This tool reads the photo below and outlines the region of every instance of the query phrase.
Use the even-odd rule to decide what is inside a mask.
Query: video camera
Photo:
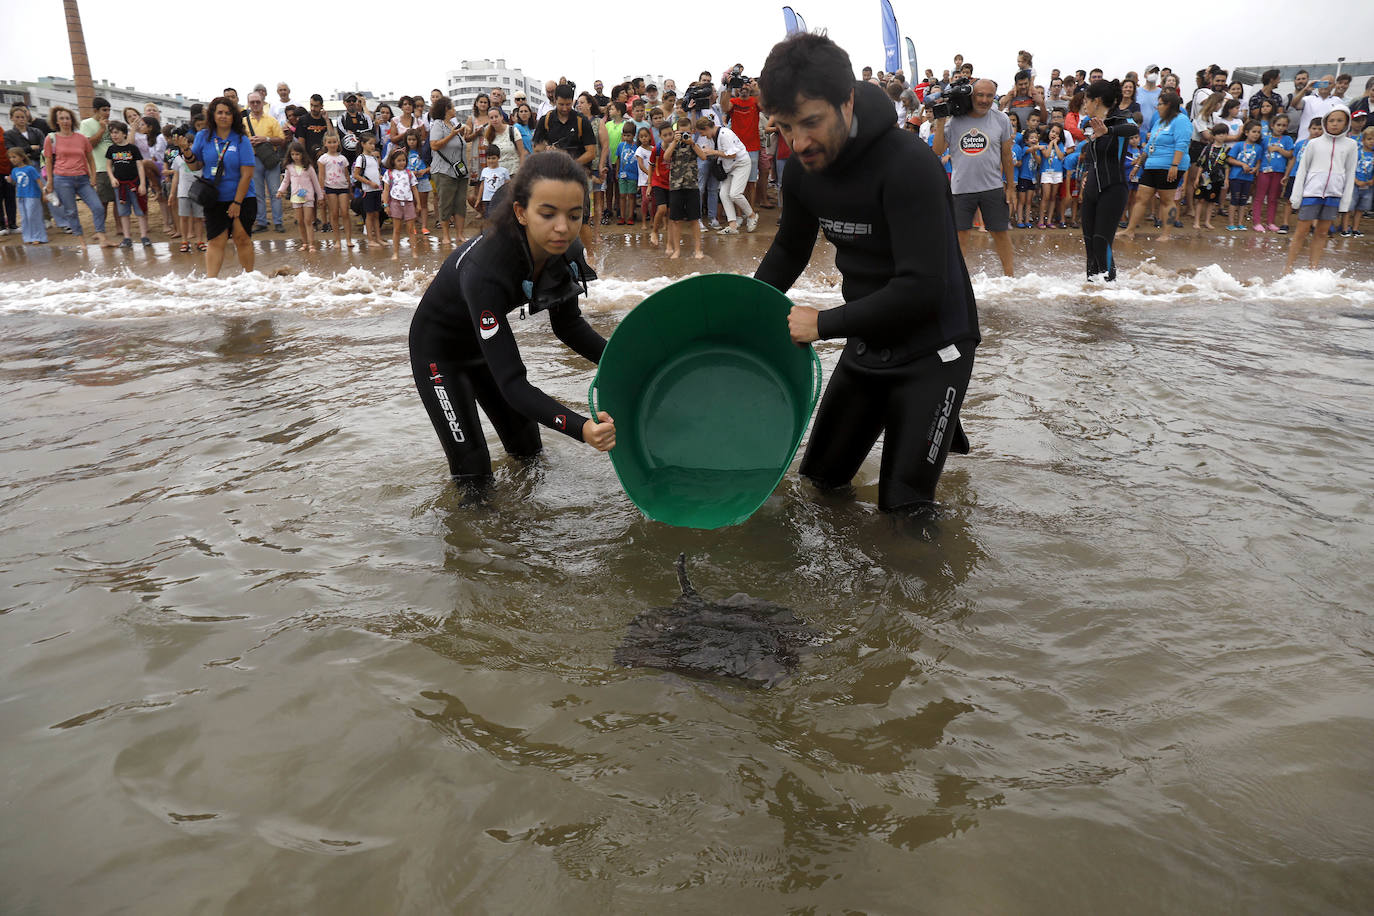
[[[683,97],[686,109],[690,111],[699,111],[709,109],[712,86],[708,80],[690,84],[686,90]]]
[[[971,79],[961,77],[952,81],[947,90],[931,106],[932,118],[947,118],[967,114],[973,110],[973,87]]]
[[[731,70],[726,81],[726,85],[733,90],[738,90],[744,87],[749,80],[749,78],[743,75],[742,66],[736,65]]]

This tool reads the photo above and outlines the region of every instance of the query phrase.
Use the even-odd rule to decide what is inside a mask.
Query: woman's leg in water
[[[1115,280],[1116,274],[1112,246],[1118,226],[1118,219],[1127,194],[1126,185],[1115,185],[1099,192],[1094,186],[1084,189],[1081,202],[1082,212],[1082,230],[1087,251],[1087,272],[1089,279],[1102,274],[1107,281]]]
[[[457,482],[479,480],[492,476],[491,460],[476,407],[475,391],[463,368],[456,363],[436,357],[427,359],[421,349],[411,348],[412,371],[418,393],[447,457],[450,474]]]

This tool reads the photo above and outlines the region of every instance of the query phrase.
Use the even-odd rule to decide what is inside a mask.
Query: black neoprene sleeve
[[[466,270],[461,279],[461,290],[477,335],[483,356],[505,399],[519,412],[545,426],[582,442],[582,428],[586,418],[557,401],[530,383],[504,309],[484,307],[483,303],[509,302],[512,295],[484,271]]]

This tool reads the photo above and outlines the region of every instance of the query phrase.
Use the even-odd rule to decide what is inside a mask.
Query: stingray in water
[[[786,678],[797,665],[800,653],[820,636],[790,609],[740,593],[718,602],[703,598],[687,579],[685,554],[680,554],[676,566],[682,593],[669,607],[652,609],[632,619],[625,638],[615,653],[615,663],[629,667],[651,667],[692,676],[734,679],[755,687],[771,687]]]

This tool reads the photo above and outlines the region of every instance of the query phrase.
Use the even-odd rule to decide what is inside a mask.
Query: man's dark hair
[[[233,87],[226,87],[223,91],[222,95],[226,96],[231,93],[237,94],[237,90]]]
[[[555,93],[555,98],[572,100],[575,96],[575,91],[572,85],[565,83],[557,86]]]
[[[1271,68],[1271,69],[1264,71],[1261,77],[1261,83],[1266,84],[1272,81],[1278,80],[1280,76],[1280,70],[1276,68]]]
[[[790,114],[796,111],[799,97],[821,99],[838,109],[851,97],[855,83],[851,61],[847,53],[825,34],[801,33],[792,36],[774,46],[766,59],[759,80],[762,109],[773,113]]]
[[[1300,69],[1295,73],[1295,77],[1299,75],[1310,75],[1308,70],[1304,69]]]
[[[323,96],[317,93],[310,96],[310,102],[318,102],[322,104],[324,101]]]
[[[93,109],[107,108],[111,107],[111,103],[105,98],[97,96],[93,100],[92,105]]]

